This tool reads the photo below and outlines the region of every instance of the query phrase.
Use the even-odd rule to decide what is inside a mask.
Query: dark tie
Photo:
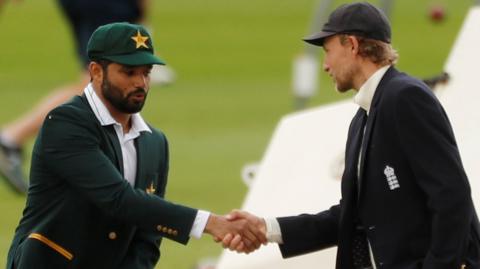
[[[365,131],[367,121],[368,117],[365,110],[362,109],[362,116],[361,121],[362,119],[361,127],[358,131],[360,135],[360,137],[359,142],[360,142],[357,160],[358,161],[357,166],[357,193],[359,196],[360,188],[360,183],[361,178],[360,176],[362,161],[362,155]]]
[[[367,239],[364,229],[360,226],[357,226],[352,239],[352,254],[354,269],[368,269],[372,268],[371,259],[370,260],[369,249]],[[360,195],[359,191],[360,179],[360,175],[361,155],[365,131],[365,127],[367,120],[367,116],[366,111],[362,109],[361,122],[358,131],[360,135],[359,140],[359,147],[357,161],[358,159],[357,170],[357,185],[356,183],[357,191],[357,195]]]
[[[354,234],[352,242],[352,254],[354,269],[371,269],[372,267],[369,251],[368,244],[365,233],[363,228],[357,228]]]

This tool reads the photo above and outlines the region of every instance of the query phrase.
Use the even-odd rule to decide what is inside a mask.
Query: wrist
[[[213,235],[214,228],[217,224],[218,220],[218,216],[212,213],[211,213],[207,221],[204,232],[209,234],[212,235]]]
[[[280,226],[278,220],[275,218],[265,218],[263,220],[266,226],[265,225],[266,232],[265,230],[266,237],[268,242],[283,244],[283,240]]]

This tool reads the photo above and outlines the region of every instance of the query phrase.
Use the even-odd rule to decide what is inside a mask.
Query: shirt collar
[[[367,80],[360,88],[358,92],[354,97],[354,102],[364,109],[368,115],[375,92],[380,82],[384,75],[390,67],[390,64],[379,69],[369,78]]]
[[[113,125],[111,124],[116,124],[120,125],[112,116],[102,101],[98,96],[94,90],[91,83],[89,83],[84,90],[84,92],[87,98],[88,102],[96,117],[102,126]],[[139,132],[146,131],[151,133],[151,130],[138,112],[131,115],[132,128],[134,131]]]

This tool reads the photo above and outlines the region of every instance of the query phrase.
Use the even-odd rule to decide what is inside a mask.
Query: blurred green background
[[[260,160],[277,122],[285,114],[293,111],[291,83],[292,59],[306,48],[300,39],[309,33],[309,27],[318,2],[313,0],[263,0],[259,1],[191,0],[156,0],[150,10],[150,25],[154,35],[156,50],[177,73],[177,82],[167,87],[153,87],[143,113],[145,118],[168,135],[171,147],[171,170],[166,197],[173,201],[223,214],[240,207],[247,190],[240,177],[241,168],[247,163]],[[54,1],[43,0],[10,2],[0,11],[0,36],[0,126],[29,109],[47,93],[56,87],[75,80],[79,72],[79,65],[75,57],[69,29]],[[400,54],[399,68],[421,78],[440,73],[466,13],[474,1],[464,0],[396,0],[392,14],[393,44]],[[161,245],[162,257],[157,268],[170,269],[192,268],[201,258],[218,256],[222,249],[207,235],[199,240],[192,239],[186,247],[167,240]],[[26,199],[14,194],[0,181],[0,267],[5,264],[7,251]],[[322,74],[318,93],[310,102],[311,107],[352,96],[336,94],[331,80]],[[428,16],[430,7],[440,4],[446,9],[446,19],[440,23],[433,23]],[[32,140],[25,149],[26,161],[24,170],[28,171]],[[335,6],[348,1],[333,1]],[[328,122],[318,123],[328,127]]]

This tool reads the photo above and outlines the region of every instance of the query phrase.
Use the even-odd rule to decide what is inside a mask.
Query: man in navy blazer
[[[391,32],[388,20],[380,10],[367,3],[354,3],[341,6],[332,13],[321,31],[304,40],[309,43],[323,47],[325,51],[324,70],[334,79],[338,92],[345,92],[352,89],[357,91],[354,101],[360,106],[350,125],[345,155],[345,166],[341,186],[342,200],[324,212],[264,220],[245,212],[232,212],[231,219],[245,218],[265,231],[269,241],[278,243],[282,254],[286,258],[319,250],[334,246],[338,246],[336,269],[369,268],[408,269],[480,269],[480,243],[479,224],[472,201],[470,187],[461,160],[453,132],[446,114],[436,97],[425,84],[393,67],[398,55],[391,45]],[[227,236],[223,242],[224,246],[236,251],[241,244],[239,237]]]

